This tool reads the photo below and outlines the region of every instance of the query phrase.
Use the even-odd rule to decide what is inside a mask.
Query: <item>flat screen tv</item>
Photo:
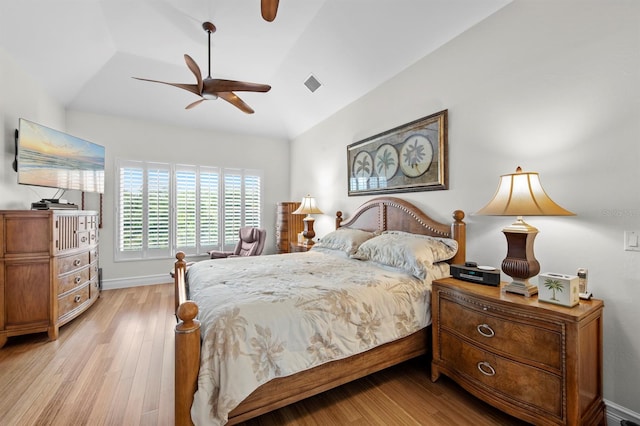
[[[31,185],[89,192],[104,193],[105,153],[104,147],[73,136],[24,119],[20,117],[16,145],[16,159],[19,184]]]

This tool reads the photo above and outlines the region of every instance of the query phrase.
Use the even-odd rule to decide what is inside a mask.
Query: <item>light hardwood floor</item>
[[[48,342],[45,333],[10,338],[4,348],[0,349],[0,425],[173,425],[173,355],[174,345],[173,286],[166,284],[125,289],[104,291],[94,306],[75,320],[62,327],[58,341]],[[471,396],[446,377],[431,383],[427,359],[419,358],[249,421],[247,425],[406,425],[526,425],[494,409]]]

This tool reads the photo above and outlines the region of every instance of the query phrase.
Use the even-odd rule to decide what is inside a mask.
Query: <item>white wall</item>
[[[22,71],[4,49],[0,47],[0,209],[29,209],[32,202],[45,198],[51,198],[56,193],[56,189],[17,185],[17,175],[12,166],[15,156],[14,133],[20,117],[41,123],[49,127],[64,131],[65,119],[64,108],[45,93],[37,83],[25,77]]]
[[[501,174],[514,172],[517,166],[540,173],[542,183],[551,197],[562,206],[578,214],[574,217],[528,217],[528,222],[540,229],[534,248],[542,270],[574,274],[579,267],[589,268],[591,290],[605,301],[604,362],[604,398],[639,414],[640,410],[640,322],[636,303],[640,303],[640,252],[624,252],[623,230],[640,230],[640,24],[640,2],[630,0],[562,2],[517,0],[343,110],[294,140],[291,159],[291,195],[295,200],[310,191],[327,215],[316,218],[316,231],[319,237],[333,228],[333,212],[341,209],[346,215],[369,197],[347,197],[346,145],[446,108],[448,112],[450,190],[399,194],[439,220],[448,221],[453,210],[462,208],[467,214],[468,258],[483,264],[499,266],[506,253],[506,241],[500,230],[511,222],[511,218],[471,216],[492,198]]]
[[[276,203],[288,197],[289,179],[289,142],[285,140],[190,129],[142,121],[69,110],[67,114],[67,131],[76,136],[105,146],[106,158],[103,228],[100,232],[100,261],[107,288],[114,281],[135,277],[142,283],[148,282],[143,277],[162,275],[168,282],[172,262],[165,260],[158,260],[114,262],[115,217],[114,182],[115,178],[114,163],[117,158],[160,162],[260,169],[264,172],[263,226],[269,231],[264,254],[275,252]],[[98,199],[94,196],[89,207],[96,209]]]

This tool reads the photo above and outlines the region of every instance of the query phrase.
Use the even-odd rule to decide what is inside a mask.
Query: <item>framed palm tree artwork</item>
[[[444,190],[448,188],[447,153],[447,109],[351,144],[347,147],[348,185],[348,195],[364,195],[380,193]]]

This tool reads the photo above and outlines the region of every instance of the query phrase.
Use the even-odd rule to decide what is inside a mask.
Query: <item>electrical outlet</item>
[[[640,231],[624,231],[624,251],[640,251]]]

